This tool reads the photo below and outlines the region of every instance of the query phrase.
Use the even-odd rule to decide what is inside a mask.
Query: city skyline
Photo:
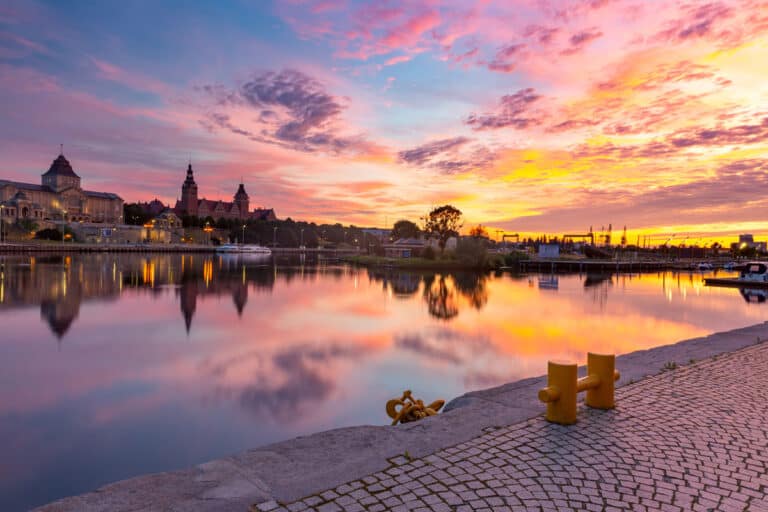
[[[639,233],[687,233],[691,241],[747,232],[765,235],[762,188],[768,176],[768,83],[757,65],[768,51],[768,2],[761,0],[698,2],[638,2],[619,0],[484,2],[366,2],[322,0],[226,4],[138,3],[133,5],[12,1],[0,7],[0,102],[6,114],[0,121],[0,148],[5,156],[3,178],[20,181],[39,175],[59,146],[97,190],[114,190],[128,202],[158,199],[173,205],[178,197],[181,173],[191,158],[199,186],[216,199],[231,197],[231,184],[246,181],[252,204],[274,205],[285,218],[375,226],[401,218],[418,219],[433,205],[451,203],[463,210],[467,227],[481,222],[492,230],[526,233],[582,232],[612,223],[615,233],[627,224],[630,243]]]

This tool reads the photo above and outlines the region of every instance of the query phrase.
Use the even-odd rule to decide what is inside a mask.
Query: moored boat
[[[271,251],[269,248],[257,245],[245,244],[225,244],[216,248],[216,252],[225,253],[236,253],[253,254],[270,255]]]
[[[704,280],[705,284],[711,286],[751,287],[768,287],[768,264],[764,262],[759,262],[755,261],[744,264],[741,268],[740,273],[738,278],[709,278]]]
[[[768,282],[768,264],[761,262],[748,262],[742,269],[740,273],[739,280],[747,282]]]

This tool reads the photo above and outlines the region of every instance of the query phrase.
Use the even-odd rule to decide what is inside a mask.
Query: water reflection
[[[735,289],[703,288],[700,274],[586,275],[512,276],[508,274],[434,273],[354,268],[308,256],[302,260],[260,259],[206,255],[88,255],[0,258],[0,434],[7,448],[0,462],[0,509],[13,511],[141,473],[174,469],[270,442],[340,426],[388,423],[381,404],[409,387],[421,396],[450,398],[468,391],[543,373],[549,358],[583,361],[586,351],[623,353],[765,320],[766,304],[749,302]],[[557,287],[536,286],[555,278]]]
[[[60,255],[23,258],[5,258],[2,262],[2,279],[0,283],[0,308],[6,309],[21,308],[39,304],[41,315],[57,338],[61,338],[69,329],[80,313],[80,307],[83,302],[96,299],[107,300],[116,298],[120,293],[120,283],[115,277],[111,259],[95,258],[90,261]]]
[[[768,291],[761,289],[757,289],[741,288],[740,293],[747,303],[765,303],[768,296]]]
[[[464,297],[467,301],[469,307],[480,311],[488,300],[488,291],[486,285],[488,275],[483,273],[457,272],[450,274],[420,273],[403,271],[392,269],[371,269],[367,271],[371,280],[381,282],[383,291],[391,293],[392,297],[404,299],[417,295],[421,289],[421,295],[428,308],[429,314],[434,318],[442,320],[450,320],[458,316],[460,307],[458,297]]]

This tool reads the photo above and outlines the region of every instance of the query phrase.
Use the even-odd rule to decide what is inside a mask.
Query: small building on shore
[[[549,243],[545,244],[543,243],[539,245],[538,252],[538,257],[543,258],[558,258],[560,254],[560,248],[559,244],[553,243]]]
[[[383,246],[386,257],[397,258],[408,258],[421,255],[425,248],[428,246],[426,242],[420,239],[412,238],[402,238]]]

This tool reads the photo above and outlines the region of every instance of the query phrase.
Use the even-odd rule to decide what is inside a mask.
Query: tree
[[[406,220],[399,220],[394,225],[391,234],[392,240],[395,240],[409,238],[418,238],[421,232],[418,226],[413,222]]]
[[[481,239],[475,238],[463,238],[458,241],[455,252],[457,258],[465,265],[480,268],[484,267],[487,261],[487,251],[484,243]]]
[[[60,230],[50,228],[46,228],[37,232],[35,235],[36,239],[44,240],[61,241],[63,240],[63,234]]]
[[[489,238],[488,232],[486,227],[482,226],[482,224],[478,224],[478,225],[470,229],[470,236],[477,238]]]
[[[152,215],[147,212],[137,203],[126,203],[124,206],[124,211],[123,216],[125,224],[134,225],[142,225],[152,219]]]
[[[426,217],[425,222],[424,231],[432,235],[437,236],[441,250],[444,251],[447,240],[453,236],[458,236],[458,232],[463,224],[461,220],[462,212],[451,205],[443,205],[432,210]]]

